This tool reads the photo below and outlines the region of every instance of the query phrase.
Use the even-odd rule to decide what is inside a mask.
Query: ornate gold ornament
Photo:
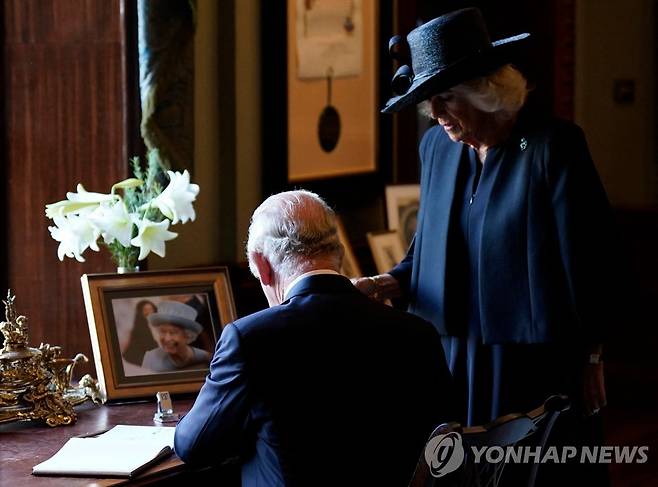
[[[14,421],[43,420],[50,426],[66,425],[74,423],[78,419],[73,407],[88,400],[100,405],[105,402],[96,380],[89,375],[84,375],[76,387],[71,384],[72,373],[76,364],[81,361],[88,362],[87,357],[80,353],[71,359],[61,357],[62,347],[42,343],[38,348],[28,347],[28,335],[27,318],[16,313],[14,304],[15,298],[10,289],[4,302],[6,320],[0,323],[0,331],[4,336],[4,347],[0,349],[0,423]]]

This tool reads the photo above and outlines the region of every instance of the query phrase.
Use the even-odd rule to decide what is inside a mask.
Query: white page
[[[168,445],[173,449],[174,443],[174,439],[175,427],[132,426],[126,425],[117,425],[110,430],[98,436],[96,439],[104,441],[132,441],[139,442],[154,441],[159,443],[163,446]]]
[[[166,448],[173,448],[175,427],[159,427],[127,426],[121,425],[95,438],[71,438],[53,457],[33,467],[33,474],[67,474],[95,476],[128,476],[133,472],[154,459]]]

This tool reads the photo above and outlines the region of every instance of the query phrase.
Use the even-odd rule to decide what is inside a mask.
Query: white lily
[[[48,227],[53,239],[60,242],[58,249],[58,256],[61,262],[65,256],[75,259],[80,262],[86,261],[81,255],[88,247],[95,251],[100,251],[96,241],[100,235],[100,231],[92,225],[88,218],[72,214],[67,216],[55,216],[54,221],[56,226]]]
[[[45,213],[48,218],[52,219],[56,217],[60,217],[72,213],[76,213],[86,208],[98,207],[98,202],[80,202],[67,200],[63,200],[58,202],[46,205],[46,209]]]
[[[196,216],[192,204],[199,192],[199,186],[196,184],[190,184],[190,176],[188,171],[184,170],[182,174],[179,172],[167,171],[170,181],[165,190],[152,201],[151,205],[157,207],[164,216],[172,221],[172,225],[180,222],[185,223],[189,220],[194,221]]]
[[[46,205],[46,216],[51,219],[57,216],[63,216],[72,213],[76,213],[83,209],[95,207],[104,202],[109,202],[118,199],[118,196],[111,194],[105,194],[86,191],[82,185],[78,183],[77,188],[77,192],[67,192],[67,200],[63,200],[58,202]]]
[[[143,181],[137,178],[128,178],[117,183],[112,186],[111,190],[111,194],[114,194],[117,189],[126,189],[138,187],[143,185],[144,183]]]
[[[67,192],[67,199],[71,201],[79,202],[84,203],[99,203],[112,201],[117,199],[119,196],[111,194],[106,194],[86,191],[82,185],[83,184],[77,184],[77,193],[73,192]]]
[[[129,247],[132,236],[133,228],[133,223],[132,216],[127,210],[122,201],[118,201],[112,205],[102,205],[87,218],[102,232],[103,238],[106,244],[110,244],[116,239],[123,247]]]
[[[152,251],[161,257],[165,257],[165,241],[171,240],[177,237],[177,233],[168,231],[170,220],[165,220],[158,222],[154,222],[144,218],[135,222],[138,227],[138,235],[129,242],[133,245],[140,248],[140,253],[137,260],[143,260]]]

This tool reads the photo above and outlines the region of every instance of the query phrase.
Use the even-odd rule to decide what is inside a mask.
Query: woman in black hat
[[[416,234],[405,259],[388,273],[355,281],[364,293],[381,298],[407,296],[411,311],[431,321],[440,332],[451,371],[461,392],[463,423],[483,424],[502,414],[531,410],[553,394],[569,394],[574,414],[595,415],[606,402],[600,347],[613,317],[610,306],[614,301],[614,257],[610,208],[580,128],[569,122],[538,116],[525,106],[528,90],[525,78],[510,62],[529,38],[527,33],[492,43],[479,10],[470,8],[446,14],[415,29],[407,37],[411,65],[402,65],[393,80],[395,94],[382,111],[387,114],[423,102],[437,124],[426,132],[421,143],[421,201]],[[400,41],[398,37],[392,39],[392,51]]]

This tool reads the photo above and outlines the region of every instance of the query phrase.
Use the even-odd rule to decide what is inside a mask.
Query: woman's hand
[[[382,274],[371,277],[353,278],[352,283],[357,289],[370,298],[380,301],[396,298],[401,296],[401,290],[398,282],[394,277],[389,274]]]
[[[597,363],[589,363],[584,366],[583,389],[583,401],[584,413],[588,416],[598,413],[607,404],[604,377],[604,371],[603,362]]]

